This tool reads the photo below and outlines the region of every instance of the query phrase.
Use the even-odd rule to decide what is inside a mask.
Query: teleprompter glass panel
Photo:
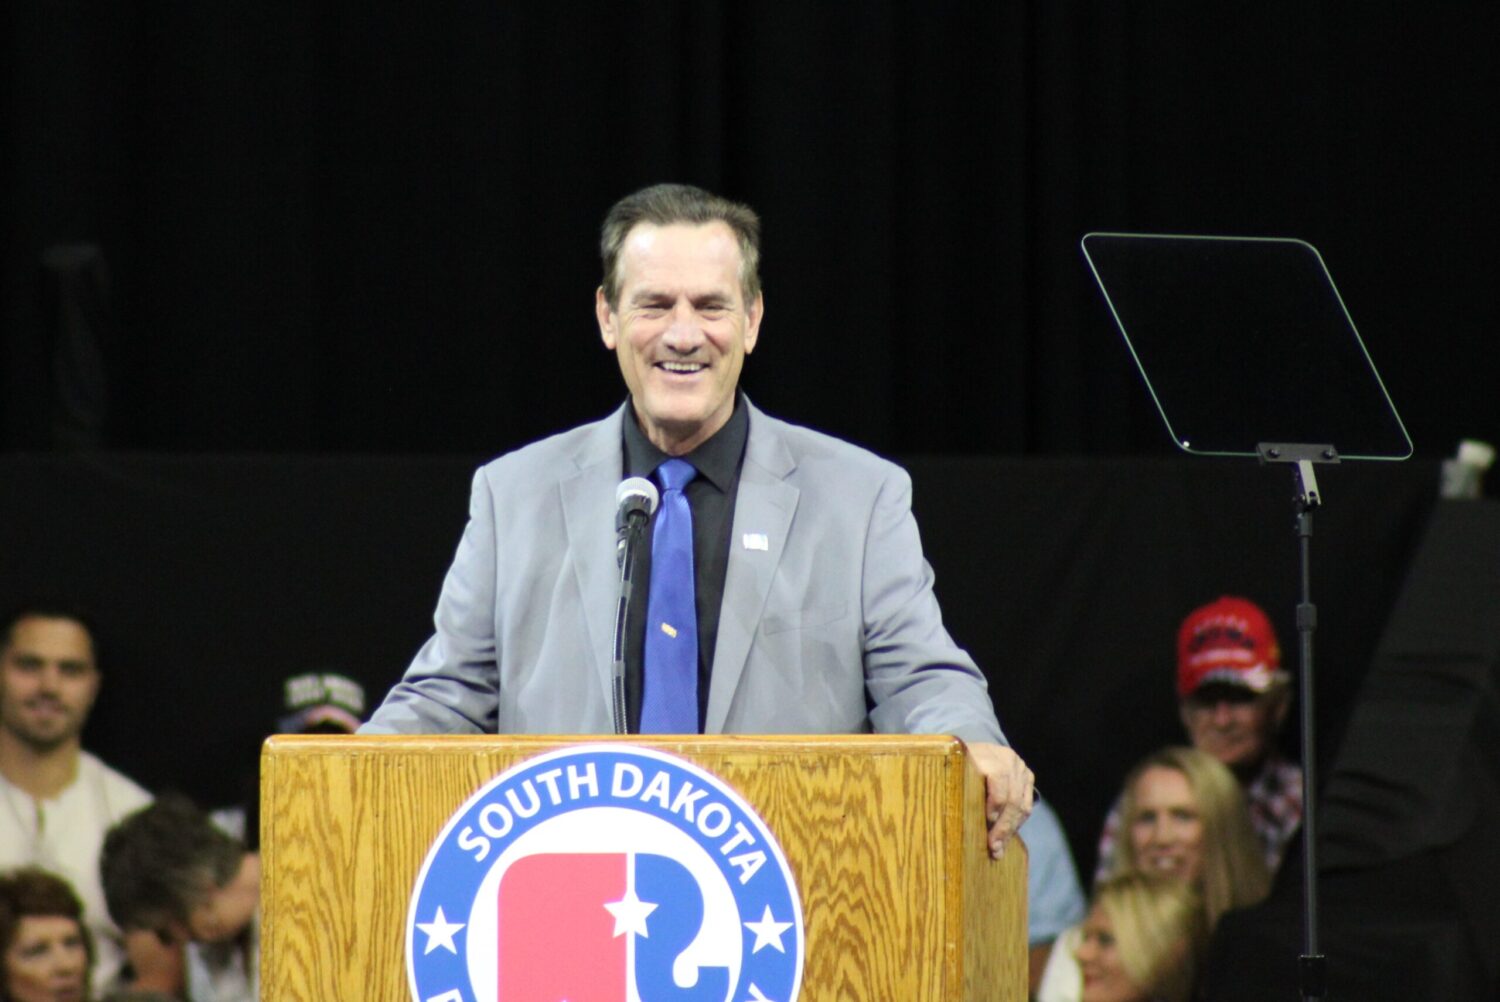
[[[1092,233],[1082,238],[1083,251],[1176,446],[1194,454],[1254,456],[1258,442],[1332,445],[1344,459],[1400,460],[1412,455],[1412,444],[1319,253],[1312,245],[1296,239]]]

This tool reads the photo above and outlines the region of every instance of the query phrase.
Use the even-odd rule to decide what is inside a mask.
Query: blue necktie
[[[692,516],[683,488],[698,472],[684,459],[667,459],[655,471],[662,493],[654,527],[644,650],[644,673],[640,733],[698,734],[698,650]]]

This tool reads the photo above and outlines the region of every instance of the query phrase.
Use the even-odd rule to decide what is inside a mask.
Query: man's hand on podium
[[[967,746],[971,758],[986,780],[986,815],[989,826],[989,842],[991,855],[995,860],[1002,857],[1007,843],[1031,812],[1034,794],[1034,775],[1013,749],[995,743],[975,742]]]

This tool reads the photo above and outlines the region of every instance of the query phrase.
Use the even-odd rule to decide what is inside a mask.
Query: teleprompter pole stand
[[[1316,759],[1313,660],[1313,634],[1316,627],[1316,608],[1311,600],[1310,577],[1310,552],[1313,510],[1322,505],[1314,469],[1315,465],[1341,462],[1334,446],[1285,443],[1259,443],[1256,448],[1262,463],[1292,464],[1296,488],[1296,529],[1300,553],[1300,601],[1296,608],[1299,654],[1303,786],[1304,908],[1304,952],[1299,959],[1299,985],[1302,999],[1312,1002],[1326,998],[1327,976],[1326,957],[1320,952],[1318,938],[1316,787]]]

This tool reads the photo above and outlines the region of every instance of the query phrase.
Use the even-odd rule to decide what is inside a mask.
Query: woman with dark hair
[[[93,943],[83,919],[83,908],[76,894],[64,880],[38,868],[23,868],[0,875],[0,1002],[88,1002],[89,980],[93,962]]]

